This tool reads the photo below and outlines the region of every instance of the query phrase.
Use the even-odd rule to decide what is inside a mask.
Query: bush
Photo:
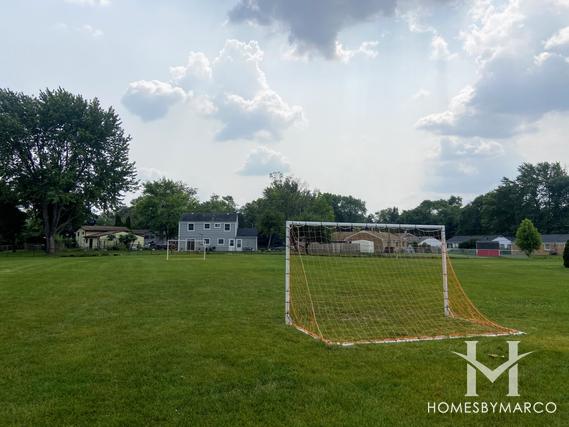
[[[569,268],[569,240],[568,240],[565,245],[563,256],[564,266],[567,268]]]

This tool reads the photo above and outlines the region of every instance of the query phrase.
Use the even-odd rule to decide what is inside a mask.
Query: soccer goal
[[[521,333],[516,330],[498,325],[483,315],[474,305],[465,293],[453,269],[447,254],[444,226],[432,225],[363,224],[286,221],[285,309],[286,322],[309,335],[330,344],[342,344],[395,342],[491,335],[507,335]]]
[[[184,240],[167,240],[167,260],[171,260],[180,259],[185,260],[189,259],[196,260],[205,260],[208,246],[208,243],[201,239],[188,239]]]

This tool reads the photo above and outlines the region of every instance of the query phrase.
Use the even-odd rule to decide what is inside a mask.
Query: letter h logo
[[[477,391],[477,374],[476,370],[480,371],[489,380],[493,383],[508,369],[509,389],[507,396],[513,397],[519,396],[518,389],[518,361],[533,352],[530,352],[518,355],[518,347],[519,341],[507,341],[509,346],[509,359],[497,368],[492,370],[478,361],[477,362],[476,353],[477,341],[465,341],[467,345],[467,355],[455,352],[451,352],[461,357],[467,361],[467,392],[464,396],[471,397],[478,396]]]

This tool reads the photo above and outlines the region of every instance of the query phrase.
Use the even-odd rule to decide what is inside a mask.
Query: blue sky
[[[456,0],[310,0],[227,0],[211,2],[171,0],[22,0],[3,3],[0,36],[4,43],[0,63],[0,86],[35,94],[42,88],[60,86],[115,107],[132,137],[131,152],[143,180],[163,176],[184,181],[198,188],[200,196],[232,194],[241,204],[259,196],[274,169],[294,174],[318,190],[349,194],[365,199],[371,211],[394,205],[410,208],[423,199],[459,194],[467,200],[494,187],[503,175],[512,176],[521,161],[558,161],[569,165],[569,0],[460,1]]]

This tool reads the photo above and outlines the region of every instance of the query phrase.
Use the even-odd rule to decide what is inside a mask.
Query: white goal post
[[[445,225],[353,223],[302,221],[287,221],[285,231],[285,323],[329,344],[342,344],[410,341],[486,335],[508,335],[519,331],[498,325],[482,315],[467,296],[453,270],[447,252]]]
[[[166,250],[167,249],[166,260],[179,259],[192,259],[205,260],[208,247],[209,247],[209,241],[202,239],[187,239],[179,240],[177,239],[167,240]]]

